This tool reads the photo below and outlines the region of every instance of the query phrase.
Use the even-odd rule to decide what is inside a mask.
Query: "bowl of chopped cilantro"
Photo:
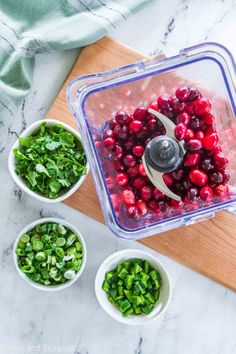
[[[171,283],[167,271],[161,262],[154,256],[144,251],[135,249],[126,249],[115,253],[111,255],[102,263],[97,272],[95,282],[95,291],[98,301],[104,310],[112,317],[122,323],[133,325],[143,325],[151,322],[160,317],[167,308],[171,297]]]
[[[20,232],[14,244],[13,251],[13,255],[15,266],[20,276],[30,285],[40,290],[51,291],[55,291],[64,289],[73,284],[81,275],[85,266],[87,254],[85,243],[83,238],[77,229],[67,221],[56,218],[42,218],[31,223]]]
[[[50,203],[54,203],[59,202],[67,198],[71,195],[81,186],[89,172],[89,167],[85,153],[82,144],[80,134],[68,125],[53,119],[48,119],[35,122],[26,129],[14,144],[9,154],[8,165],[10,173],[17,185],[27,193],[38,200]]]

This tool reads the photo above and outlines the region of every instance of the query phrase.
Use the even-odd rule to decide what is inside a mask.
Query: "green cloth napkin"
[[[130,14],[142,8],[145,4],[150,2],[150,0],[0,0],[0,108],[9,109],[9,104],[19,105],[30,89],[32,81],[35,54],[57,50],[64,50],[82,47],[96,41],[105,35],[112,29],[114,29],[119,21],[125,21]],[[51,73],[45,73],[46,76]]]

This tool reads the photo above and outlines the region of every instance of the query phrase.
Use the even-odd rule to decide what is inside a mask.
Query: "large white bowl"
[[[95,291],[98,301],[104,310],[112,317],[118,321],[125,324],[132,325],[143,325],[151,322],[155,320],[161,316],[167,308],[170,301],[172,291],[170,278],[165,268],[161,262],[154,256],[146,252],[141,250],[131,249],[124,249],[126,250],[119,251],[113,254],[106,258],[99,268],[96,275],[95,284]],[[122,314],[116,307],[109,302],[107,295],[102,289],[102,285],[105,277],[106,272],[113,270],[116,266],[126,260],[135,258],[139,258],[147,261],[157,270],[158,270],[161,276],[162,282],[159,299],[155,305],[155,307],[151,313],[147,315],[141,315],[139,316],[131,315],[125,318]]]
[[[17,140],[11,149],[9,154],[8,161],[8,165],[9,171],[13,179],[18,186],[29,195],[38,200],[49,203],[55,203],[60,202],[72,195],[82,184],[86,178],[88,174],[89,170],[89,166],[87,161],[86,170],[86,174],[81,177],[75,184],[62,195],[54,199],[48,198],[30,189],[22,178],[16,174],[15,169],[15,162],[14,149],[19,147],[19,138]],[[30,135],[36,131],[42,123],[42,122],[46,122],[46,126],[52,126],[60,124],[62,126],[68,131],[70,132],[82,143],[80,134],[74,129],[68,125],[60,121],[53,119],[45,119],[47,120],[42,120],[35,122],[28,127],[19,137],[26,137]]]
[[[84,269],[86,263],[87,257],[87,252],[85,242],[81,234],[73,225],[66,221],[58,218],[52,218],[48,217],[50,218],[45,218],[39,219],[33,222],[28,225],[20,232],[15,241],[13,248],[13,257],[15,266],[18,273],[28,284],[37,289],[45,291],[57,291],[62,290],[70,286],[78,280],[82,273]],[[81,267],[73,279],[66,282],[62,284],[56,285],[49,285],[47,286],[33,281],[19,268],[18,263],[18,255],[15,253],[20,237],[38,225],[49,222],[47,223],[58,223],[66,227],[76,234],[80,243],[81,243],[83,251],[83,255]]]

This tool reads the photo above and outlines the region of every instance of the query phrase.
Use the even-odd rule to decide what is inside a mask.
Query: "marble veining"
[[[6,108],[0,116],[0,224],[1,228],[0,251],[0,353],[43,353],[47,352],[81,354],[175,354],[236,354],[235,324],[236,320],[236,294],[161,255],[157,255],[169,270],[173,285],[173,297],[168,311],[157,321],[150,325],[142,327],[130,327],[119,324],[112,319],[100,308],[94,293],[94,279],[98,265],[111,253],[123,248],[146,248],[134,242],[125,242],[114,237],[105,226],[94,221],[62,204],[49,205],[35,201],[20,190],[12,181],[7,170],[7,159],[9,151],[16,138],[31,122],[43,118],[47,112],[77,55],[77,50],[42,54],[37,55],[33,89],[17,110],[10,108],[7,102],[0,102]],[[217,41],[227,46],[235,56],[236,52],[235,36],[236,0],[207,0],[203,1],[191,0],[156,0],[142,12],[125,21],[113,31],[112,36],[146,55],[151,55],[162,51],[169,55],[174,55],[182,48],[205,41]],[[23,227],[34,220],[49,216],[59,217],[67,220],[79,228],[84,236],[88,250],[88,261],[83,275],[75,285],[64,291],[52,294],[38,291],[28,286],[17,274],[12,259],[12,249],[15,238]]]

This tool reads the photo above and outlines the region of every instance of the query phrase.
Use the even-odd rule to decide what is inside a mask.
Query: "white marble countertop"
[[[234,293],[161,255],[156,254],[169,270],[173,283],[173,296],[170,306],[164,316],[152,324],[144,327],[130,327],[117,323],[102,310],[96,300],[94,293],[94,279],[97,268],[104,258],[118,249],[130,247],[145,248],[137,243],[120,241],[113,236],[106,227],[94,221],[62,204],[51,206],[37,202],[20,191],[12,181],[7,170],[7,156],[11,146],[20,132],[33,121],[43,118],[60,87],[77,53],[75,50],[69,52],[38,55],[36,59],[36,67],[32,92],[22,104],[14,118],[9,114],[0,117],[0,138],[1,142],[0,161],[0,192],[1,196],[0,217],[1,226],[0,257],[0,353],[42,353],[46,352],[82,354],[208,354],[236,354],[235,324],[236,320],[236,297]],[[236,29],[236,1],[225,0],[173,0],[169,1],[157,0],[150,7],[119,26],[111,35],[142,53],[151,54],[163,49],[168,55],[176,53],[182,48],[205,41],[217,41],[227,46],[236,55],[235,33]],[[63,217],[79,228],[84,236],[88,247],[88,260],[86,268],[80,280],[72,287],[64,291],[53,294],[38,291],[25,284],[15,271],[12,258],[12,244],[18,232],[28,223],[40,217],[49,215]]]

